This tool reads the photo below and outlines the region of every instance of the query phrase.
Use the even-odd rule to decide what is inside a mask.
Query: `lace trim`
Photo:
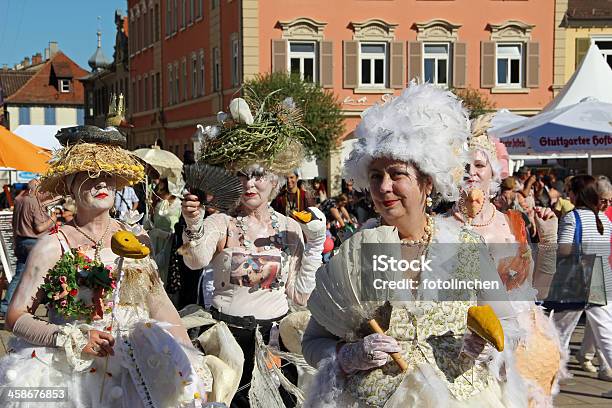
[[[84,324],[75,325],[73,324],[67,324],[62,326],[56,337],[56,346],[64,349],[66,353],[66,357],[69,364],[73,367],[75,371],[80,372],[84,371],[90,368],[94,361],[93,359],[83,358],[81,352],[88,342],[88,338],[84,333],[91,329],[91,326]]]
[[[128,357],[126,362],[133,380],[133,383],[145,408],[157,408],[152,399],[139,367],[134,356],[134,351],[126,333],[121,336],[121,345],[124,351],[123,355]]]

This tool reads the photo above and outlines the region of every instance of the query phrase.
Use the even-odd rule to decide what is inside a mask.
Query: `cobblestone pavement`
[[[599,380],[596,373],[590,373],[580,370],[579,366],[574,356],[572,356],[568,365],[573,377],[562,382],[561,387],[561,392],[555,400],[555,407],[572,408],[587,407],[608,408],[612,407],[612,399],[601,397],[602,393],[608,391],[612,390],[612,383]],[[6,349],[8,340],[11,335],[4,329],[4,321],[0,320],[0,356],[6,354]],[[579,349],[583,336],[583,327],[581,324],[573,334],[571,345],[573,355]]]

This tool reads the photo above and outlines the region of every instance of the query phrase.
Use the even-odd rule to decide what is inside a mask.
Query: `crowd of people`
[[[341,193],[331,197],[324,179],[302,180],[297,170],[304,157],[301,141],[307,131],[287,118],[296,118],[293,100],[274,106],[252,106],[239,97],[229,107],[241,114],[210,127],[200,162],[223,168],[240,182],[243,193],[230,210],[205,205],[194,191],[178,191],[166,178],[154,179],[143,189],[145,167],[120,145],[124,138],[115,128],[76,127],[57,134],[64,145],[41,180],[32,180],[24,191],[4,200],[12,204],[17,267],[0,309],[16,339],[8,355],[0,359],[0,386],[67,386],[73,407],[199,406],[210,400],[234,407],[327,406],[428,407],[550,407],[566,374],[570,338],[582,315],[586,315],[585,340],[577,357],[584,371],[598,372],[599,379],[612,382],[612,205],[612,185],[606,176],[573,175],[562,178],[563,169],[520,168],[511,176],[500,158],[501,143],[488,134],[494,114],[486,114],[470,121],[466,110],[452,93],[433,86],[413,84],[397,98],[367,110],[355,132],[357,140],[345,165]],[[406,290],[377,291],[367,283],[383,277],[362,258],[375,244],[410,263],[431,259],[432,268],[407,271],[400,276],[418,284]],[[493,283],[492,289],[430,290],[424,281],[478,280]],[[138,259],[124,258],[117,250],[116,234],[134,240]],[[267,143],[250,143],[251,153],[230,149],[251,136]],[[34,313],[41,303],[48,307],[46,319]],[[590,269],[582,262],[562,262],[590,258]],[[569,292],[583,296],[566,303]]]

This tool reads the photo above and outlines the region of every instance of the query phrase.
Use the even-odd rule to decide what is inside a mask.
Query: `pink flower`
[[[112,301],[108,301],[110,302],[107,302],[107,307],[112,308],[114,304]]]
[[[111,271],[113,270],[113,266],[112,265],[108,265],[104,267],[106,268],[105,269],[109,270],[107,271]]]
[[[111,281],[110,285],[112,289],[115,289],[116,288],[116,284],[115,281]]]
[[[67,281],[67,280],[66,276],[60,276],[59,279],[60,283],[66,283]]]
[[[63,307],[67,306],[67,300],[65,299],[63,299],[60,303],[61,306]]]
[[[92,259],[87,256],[85,256],[84,260],[87,262],[92,262]]]

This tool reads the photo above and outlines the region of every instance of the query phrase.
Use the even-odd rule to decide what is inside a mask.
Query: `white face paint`
[[[485,153],[479,150],[477,150],[472,152],[472,157],[467,170],[466,182],[468,189],[473,188],[478,188],[487,193],[489,192],[493,175],[492,167]]]
[[[241,204],[250,209],[255,209],[264,204],[268,204],[272,198],[271,194],[275,186],[275,184],[268,175],[265,174],[261,175],[239,175],[239,178],[242,183],[244,192],[240,199]]]
[[[79,208],[86,210],[108,210],[113,207],[115,199],[116,185],[116,180],[115,176],[104,174],[96,178],[90,178],[86,172],[80,172],[74,179],[70,187],[77,206],[77,214]]]

